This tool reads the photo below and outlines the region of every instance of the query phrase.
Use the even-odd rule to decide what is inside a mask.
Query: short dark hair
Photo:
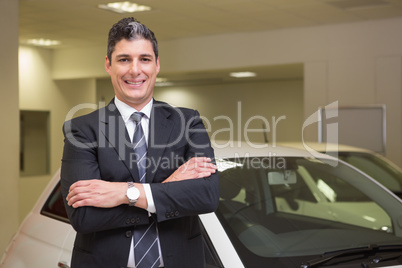
[[[107,56],[111,64],[111,56],[114,51],[116,43],[124,39],[128,40],[143,39],[150,41],[152,43],[153,49],[156,59],[158,58],[158,44],[156,38],[154,34],[148,27],[141,23],[133,17],[127,17],[129,18],[124,18],[119,21],[113,25],[109,32],[108,39]]]

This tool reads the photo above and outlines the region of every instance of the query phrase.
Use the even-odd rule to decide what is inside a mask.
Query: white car
[[[206,267],[248,267],[252,268],[265,267],[345,267],[402,267],[402,201],[382,185],[355,168],[343,162],[333,165],[338,159],[325,155],[314,158],[305,151],[286,148],[259,146],[228,142],[223,144],[216,144],[215,154],[220,174],[221,195],[219,208],[216,212],[199,216],[203,227]],[[56,174],[29,215],[22,224],[1,261],[1,268],[18,268],[69,267],[75,232],[69,224],[61,198],[59,184],[59,174]]]

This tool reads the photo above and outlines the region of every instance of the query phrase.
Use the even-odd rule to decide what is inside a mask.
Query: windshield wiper
[[[306,262],[301,265],[301,268],[309,268],[314,267],[318,265],[323,264],[334,259],[341,257],[367,253],[375,253],[380,252],[393,251],[398,250],[397,254],[389,254],[385,255],[377,256],[372,259],[372,263],[376,263],[389,260],[396,259],[402,255],[402,245],[388,246],[379,246],[375,244],[370,244],[366,247],[356,248],[333,252],[327,252],[322,254],[320,258],[314,259]],[[368,265],[368,263],[362,263],[362,264]],[[362,267],[368,267],[367,265]]]
[[[393,253],[383,254],[375,256],[375,257],[372,261],[372,263],[378,263],[382,262],[396,259],[402,256],[402,252],[400,250],[396,253]],[[365,263],[362,263],[362,265],[368,265],[362,267],[368,267],[369,264]]]

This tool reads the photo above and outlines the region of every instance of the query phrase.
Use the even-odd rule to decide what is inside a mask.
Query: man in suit
[[[204,255],[198,214],[212,212],[217,208],[219,197],[219,186],[213,151],[206,131],[197,111],[184,108],[175,108],[167,104],[153,99],[154,84],[160,68],[157,42],[153,32],[133,18],[124,18],[115,24],[109,32],[108,51],[105,60],[105,68],[111,78],[115,93],[115,97],[107,106],[89,114],[65,122],[63,129],[65,140],[61,171],[62,193],[66,201],[66,208],[71,223],[77,232],[71,264],[71,268],[114,267],[204,267]],[[136,253],[141,251],[133,235],[143,227],[148,230],[156,225],[156,238],[152,247],[157,246],[158,255],[154,264],[147,266],[140,266]],[[133,144],[137,132],[140,128],[146,143],[144,183],[141,183],[140,175],[142,168]],[[134,112],[141,112],[142,117],[135,122],[131,119]]]

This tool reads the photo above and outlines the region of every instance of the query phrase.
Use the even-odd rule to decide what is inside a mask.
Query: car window
[[[339,158],[348,163],[356,167],[375,179],[395,193],[402,193],[402,173],[391,165],[385,161],[381,158],[374,155],[369,154],[365,153],[339,152]]]
[[[369,197],[363,193],[356,187],[352,185],[339,174],[335,172],[331,172],[328,168],[322,168],[324,166],[306,162],[298,167],[298,174],[300,174],[299,178],[305,182],[311,182],[308,184],[313,184],[308,188],[312,191],[321,193],[324,198],[329,202],[367,202],[371,201]]]
[[[336,250],[374,243],[402,243],[402,239],[394,234],[391,217],[386,211],[370,197],[367,193],[378,193],[376,184],[363,175],[345,165],[341,164],[334,166],[318,160],[299,157],[284,158],[285,165],[280,167],[273,165],[274,160],[266,158],[248,160],[244,158],[217,160],[220,184],[220,203],[216,213],[239,255],[246,267],[285,267],[284,262],[290,261],[289,267],[296,267],[292,259],[296,259],[323,253],[323,248],[327,251]],[[364,193],[358,186],[371,184],[375,188]],[[270,160],[272,164],[264,162]]]
[[[294,171],[297,175],[297,179],[295,183],[270,186],[274,194],[278,211],[320,218],[324,219],[378,230],[385,229],[390,229],[392,225],[390,218],[382,208],[365,194],[342,177],[343,173],[337,172],[331,167],[306,160],[300,160],[298,168]],[[273,188],[280,187],[283,189],[279,196]],[[314,196],[313,203],[304,197],[299,196]],[[287,203],[283,204],[284,195]],[[282,204],[280,208],[278,204]]]
[[[61,185],[59,181],[49,196],[41,210],[41,214],[54,219],[68,223],[69,223],[69,221],[65,208],[64,203],[61,192]]]

